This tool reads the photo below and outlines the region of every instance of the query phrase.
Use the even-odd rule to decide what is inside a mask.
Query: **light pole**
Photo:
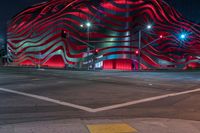
[[[86,23],[87,29],[87,40],[89,44],[90,38],[90,31],[91,23],[89,22]],[[90,47],[87,47],[87,55],[89,58]],[[91,66],[88,65],[88,71],[90,68],[89,67]],[[88,63],[89,65],[89,62]]]
[[[140,72],[141,66],[140,64],[141,60],[140,62],[141,58],[141,46],[142,32],[144,30],[140,30],[139,33],[138,47],[139,51],[138,56],[138,68]],[[147,25],[146,29],[149,30],[153,29],[152,28],[152,25],[148,24],[150,25]]]
[[[174,35],[167,35],[169,36],[158,35],[160,36],[156,39],[155,39],[149,43],[142,47],[141,46],[141,38],[142,32],[140,29],[139,34],[139,48],[138,46],[139,50],[136,51],[136,54],[138,54],[139,70],[141,69],[140,65],[141,67],[140,63],[141,55],[142,48],[143,49],[148,46],[152,44],[161,39],[172,37],[174,37]],[[182,43],[183,42],[187,40],[185,39],[189,38],[186,36],[189,36],[185,33],[182,33],[180,34],[178,39],[175,37],[178,41]],[[147,27],[148,29],[152,29],[148,26]]]
[[[83,40],[81,40],[81,39],[77,37],[72,34],[69,34],[71,33],[64,30],[62,30],[61,34],[62,38],[66,39],[67,38],[72,38],[86,45],[90,48],[94,48],[94,47],[87,42]],[[86,26],[82,24],[81,23],[80,27],[83,28]],[[89,56],[89,51],[90,49],[88,51],[88,47],[87,49],[87,53]],[[89,39],[88,38],[88,40],[89,40]]]
[[[38,69],[41,69],[41,51],[39,51],[39,62]]]
[[[141,50],[148,46],[161,39],[167,38],[174,37],[174,35],[168,35],[166,36],[160,35],[158,38],[149,43],[142,47],[141,46]],[[183,33],[181,33],[179,39],[176,39],[180,42],[184,42],[187,38],[187,35]]]
[[[89,45],[90,37],[90,29],[92,25],[91,22],[87,21],[85,24],[81,24],[80,27],[82,28],[86,27],[87,29],[87,42]],[[87,57],[89,57],[90,47],[92,46],[88,45],[87,50]],[[89,70],[89,67],[91,66],[88,65],[87,69]],[[89,64],[89,62],[87,63]]]

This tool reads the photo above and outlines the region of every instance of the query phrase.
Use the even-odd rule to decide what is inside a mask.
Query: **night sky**
[[[6,22],[13,16],[18,13],[22,10],[34,4],[36,4],[40,2],[44,2],[46,0],[2,0],[0,4],[0,38],[4,38],[5,36],[6,26]],[[192,22],[200,23],[200,0],[164,0],[167,2],[171,5],[173,6],[188,19],[194,21]]]

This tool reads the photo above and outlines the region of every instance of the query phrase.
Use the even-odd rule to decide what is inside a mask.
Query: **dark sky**
[[[6,23],[10,18],[31,5],[39,3],[44,1],[46,0],[1,0],[0,5],[0,38],[5,37],[6,31]]]
[[[3,37],[5,37],[6,21],[8,21],[11,17],[19,12],[24,9],[30,6],[31,5],[41,2],[46,1],[44,0],[2,0],[0,4],[0,38]],[[167,2],[171,5],[173,6],[187,18],[195,22],[200,23],[200,0],[164,0]]]
[[[199,23],[200,23],[200,0],[164,0],[168,3],[174,7],[175,7],[175,9],[179,11],[181,13],[188,19],[194,22]]]

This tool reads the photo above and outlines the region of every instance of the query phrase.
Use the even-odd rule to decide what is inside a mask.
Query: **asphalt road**
[[[100,108],[139,100],[162,95],[187,91],[200,88],[200,71],[186,72],[128,72],[106,71],[96,72],[78,71],[56,70],[39,70],[28,68],[0,68],[0,88],[6,89],[47,98],[47,101],[41,99],[3,91],[0,90],[0,125],[12,124],[24,122],[45,121],[51,120],[72,119],[112,119],[149,117],[162,118],[170,118],[190,120],[200,120],[200,91],[171,97],[162,98],[157,100],[130,105],[118,108],[110,109],[103,111],[91,112],[69,106],[63,106],[49,100],[48,98],[55,100],[92,109],[96,109]]]

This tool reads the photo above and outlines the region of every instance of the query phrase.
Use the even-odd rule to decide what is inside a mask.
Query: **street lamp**
[[[188,33],[182,33],[179,35],[179,39],[182,41],[185,41],[186,40],[188,35],[186,34]]]
[[[79,26],[82,28],[85,26],[82,24]]]
[[[147,44],[143,47],[140,49],[142,49],[148,46],[157,41],[161,39],[167,38],[174,37],[174,35],[168,35],[166,36],[160,35],[159,38],[155,39],[151,42]],[[180,42],[183,41],[188,38],[187,37],[186,35],[182,35],[181,33],[180,38],[181,39],[176,39]]]
[[[141,50],[150,45],[161,39],[167,38],[174,37],[174,35],[166,35],[168,36],[158,35],[160,36],[156,39],[155,39],[149,43],[142,47],[141,46],[141,32],[140,30],[139,37],[139,50],[137,50],[136,49],[135,54],[138,55],[139,61],[138,59],[139,65],[139,71],[140,69],[140,55],[141,57],[140,53],[141,55]],[[179,42],[182,42],[186,40],[187,38],[187,34],[186,33],[182,33],[182,35],[181,33],[179,38],[175,37]]]
[[[183,33],[180,37],[181,39],[185,39],[186,37],[185,33],[184,35]]]
[[[140,67],[141,53],[141,46],[142,32],[144,30],[140,30],[139,33],[139,38],[138,42],[139,40],[138,45],[139,52],[138,55],[138,69],[140,70],[141,65]],[[149,23],[146,27],[147,30],[151,30],[152,29],[152,25],[150,24]]]
[[[87,22],[84,24],[80,24],[81,29],[82,28],[85,28],[86,26],[87,30],[87,43],[89,44],[90,39],[90,29],[92,25],[92,23],[88,21],[89,22]],[[87,50],[87,54],[89,58],[90,45],[89,45],[88,44]],[[89,64],[88,66],[88,71],[89,69]]]
[[[91,23],[89,22],[87,22],[86,25],[87,27],[91,27]]]
[[[148,24],[147,27],[148,30],[152,28],[152,25]]]
[[[92,24],[89,22],[86,23],[87,31],[87,38],[89,44],[90,38],[90,28]],[[87,47],[87,52],[89,58],[89,55],[90,47]],[[89,69],[89,64],[88,66],[88,71]]]
[[[39,59],[38,70],[41,70],[41,64],[42,66],[41,61],[41,56],[42,58],[40,49],[39,47]]]
[[[138,47],[138,51],[139,49],[138,53],[135,54],[138,55],[138,68],[140,71],[141,67],[140,63],[141,57],[141,50],[149,45],[150,45],[155,42],[159,40],[160,39],[166,38],[173,37],[173,35],[163,36],[162,34],[158,36],[160,37],[147,44],[143,47],[141,47],[142,32],[143,31],[145,30],[144,28],[144,30],[140,30],[139,33],[139,38],[138,42],[139,40],[138,44],[139,46]],[[188,33],[186,32],[182,32],[179,36],[178,40],[182,43],[184,40],[185,42],[188,37]],[[149,24],[146,26],[146,30],[152,30],[150,29],[152,29],[152,25],[150,24]]]

